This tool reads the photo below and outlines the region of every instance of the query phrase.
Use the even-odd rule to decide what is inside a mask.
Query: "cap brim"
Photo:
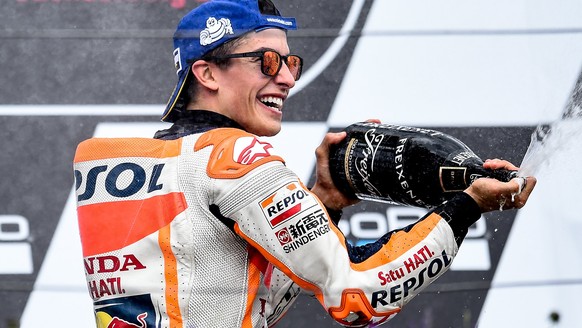
[[[180,76],[177,84],[173,91],[171,96],[168,101],[164,112],[162,116],[161,120],[165,122],[174,122],[178,114],[176,113],[182,108],[176,108],[178,107],[187,105],[182,102],[178,101],[183,97],[186,87],[188,84],[187,82],[190,76],[191,67],[187,67]]]

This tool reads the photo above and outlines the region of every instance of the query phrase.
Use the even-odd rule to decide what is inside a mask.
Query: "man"
[[[155,139],[91,139],[80,144],[75,159],[79,221],[87,279],[99,327],[126,324],[168,327],[270,327],[281,318],[302,288],[314,294],[333,319],[346,326],[361,326],[386,322],[417,294],[448,269],[468,228],[483,212],[498,209],[500,197],[506,197],[505,209],[523,207],[536,181],[528,177],[525,189],[513,199],[519,188],[516,182],[503,183],[492,179],[480,179],[463,193],[432,211],[418,222],[402,230],[391,232],[374,243],[361,247],[350,246],[335,225],[343,208],[356,202],[340,193],[333,184],[328,167],[329,146],[342,140],[346,133],[328,133],[316,151],[318,165],[316,182],[310,190],[288,169],[274,148],[258,136],[272,136],[280,132],[283,106],[290,90],[300,77],[303,63],[299,56],[290,54],[285,31],[296,28],[295,19],[281,16],[270,0],[215,0],[202,4],[183,18],[176,31],[174,56],[179,80],[163,115],[163,120],[174,123],[170,128],[156,133]],[[484,165],[489,168],[517,169],[507,161],[491,160]],[[413,266],[404,264],[414,256],[418,257]]]

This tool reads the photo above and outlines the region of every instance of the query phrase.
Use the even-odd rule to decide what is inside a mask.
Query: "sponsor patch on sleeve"
[[[272,228],[274,228],[292,218],[303,210],[305,211],[306,201],[312,197],[296,182],[292,182],[279,189],[267,197],[261,200],[259,204],[264,215]]]

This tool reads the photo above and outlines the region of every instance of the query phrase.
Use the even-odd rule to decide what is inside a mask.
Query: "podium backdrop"
[[[559,120],[582,70],[582,2],[573,0],[555,1],[438,0],[434,1],[374,0],[274,0],[284,16],[296,16],[300,30],[288,33],[292,51],[303,56],[307,66],[284,109],[283,132],[271,141],[286,157],[288,165],[309,185],[313,182],[316,148],[325,133],[372,117],[384,122],[437,129],[461,139],[482,158],[501,157],[519,165],[530,143],[530,136],[537,126]],[[152,136],[156,130],[168,126],[158,120],[176,81],[172,53],[172,33],[180,18],[203,0],[5,0],[0,7],[0,298],[0,327],[94,327],[91,302],[84,276],[73,193],[72,159],[77,143],[93,136]],[[582,178],[575,165],[582,160],[581,139],[570,138],[551,151],[538,173],[539,184],[526,207],[519,211],[505,211],[486,214],[472,227],[450,271],[407,306],[388,326],[401,327],[518,327],[579,327],[582,288],[581,219],[579,212]],[[345,211],[340,227],[350,242],[359,245],[420,218],[426,211],[416,208],[364,202]],[[315,299],[303,295],[277,327],[337,327]]]

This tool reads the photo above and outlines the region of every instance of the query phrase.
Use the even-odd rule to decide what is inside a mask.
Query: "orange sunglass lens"
[[[298,78],[298,72],[300,68],[301,64],[301,60],[299,57],[295,56],[289,56],[286,62],[289,69],[296,79]]]
[[[277,74],[280,66],[281,64],[281,59],[279,55],[275,52],[270,51],[266,51],[263,56],[263,73],[269,76],[273,76]]]

